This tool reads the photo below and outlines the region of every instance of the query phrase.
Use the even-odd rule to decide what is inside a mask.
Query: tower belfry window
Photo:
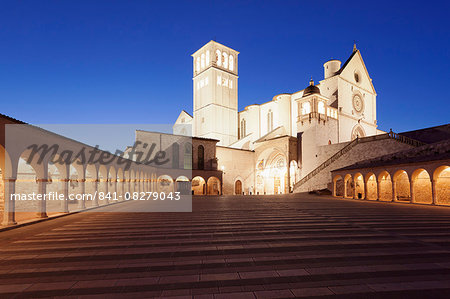
[[[222,58],[220,50],[216,50],[216,62],[218,66],[221,66],[222,64]]]
[[[230,71],[234,71],[234,58],[231,54],[229,57],[229,62],[228,60],[229,65],[229,69]]]

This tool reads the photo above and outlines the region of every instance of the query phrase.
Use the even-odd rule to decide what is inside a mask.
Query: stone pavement
[[[85,212],[0,233],[0,298],[58,297],[141,298],[155,297],[206,298],[280,298],[303,297],[374,298],[450,298],[450,208],[336,199],[311,195],[287,195],[283,196],[248,197],[194,198],[193,213],[122,213],[129,202],[102,208],[103,212]]]

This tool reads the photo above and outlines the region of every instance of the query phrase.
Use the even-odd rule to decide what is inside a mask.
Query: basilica
[[[284,93],[273,96],[271,100],[264,103],[247,106],[243,111],[238,111],[238,51],[214,41],[210,41],[193,54],[193,113],[181,112],[174,126],[174,134],[189,135],[216,143],[215,152],[218,170],[222,171],[222,181],[223,194],[279,194],[293,192],[298,182],[353,140],[387,133],[377,129],[376,99],[377,95],[371,78],[359,50],[354,46],[348,58],[344,63],[335,59],[323,63],[324,77],[318,82],[305,82],[305,88],[293,93]],[[315,182],[326,188],[329,181]],[[197,154],[194,147],[194,161]],[[194,178],[193,185],[198,185]]]

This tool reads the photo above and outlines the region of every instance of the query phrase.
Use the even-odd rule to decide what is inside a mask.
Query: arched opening
[[[195,195],[205,195],[206,193],[206,183],[203,177],[197,176],[192,179],[192,194]]]
[[[179,167],[179,144],[175,142],[175,143],[172,144],[172,168],[174,169],[178,169]]]
[[[210,62],[210,52],[208,49],[206,52],[206,66],[208,66]]]
[[[318,113],[323,114],[325,114],[325,106],[324,102],[320,101],[318,103]]]
[[[38,182],[39,178],[42,178],[43,170],[42,164],[31,163],[31,164],[27,163],[28,157],[26,154],[22,154],[18,162],[17,177],[15,184],[15,193],[20,195],[21,197],[28,196],[33,193],[38,194],[42,194],[38,187],[38,184],[43,184],[43,181]],[[20,220],[31,219],[37,216],[39,217],[46,218],[46,213],[39,214],[36,213],[42,209],[41,203],[46,208],[46,201],[30,200],[19,200],[15,199],[16,220]]]
[[[236,180],[235,185],[235,195],[239,195],[243,194],[242,189],[243,191],[242,186],[242,181],[240,180]]]
[[[435,195],[435,204],[446,205],[450,205],[450,166],[440,166],[435,170],[433,175],[434,181],[435,187],[434,185]]]
[[[201,56],[201,69],[204,69],[205,67],[205,53],[202,53]]]
[[[220,195],[221,193],[221,188],[220,181],[218,178],[214,177],[210,177],[207,182],[207,195]]]
[[[223,52],[222,57],[223,55],[222,65],[224,68],[228,68],[228,57],[227,53]]]
[[[196,69],[197,73],[200,72],[200,57],[197,57],[196,62]]]
[[[390,174],[386,171],[384,171],[380,173],[378,177],[379,191],[378,197],[380,201],[392,201],[393,196],[392,195],[392,183]]]
[[[168,175],[162,175],[158,177],[157,182],[157,192],[162,192],[167,193],[174,192],[174,183],[172,178]]]
[[[398,201],[410,201],[411,199],[410,191],[411,191],[409,178],[407,173],[403,170],[399,170],[394,174],[393,179],[393,181],[395,194],[394,199]]]
[[[354,176],[355,193],[355,197],[358,199],[363,199],[365,198],[364,183],[364,179],[361,173],[356,173]]]
[[[349,174],[347,174],[344,178],[344,187],[345,185],[344,192],[344,197],[347,198],[354,198],[354,186],[352,176]]]
[[[230,71],[234,71],[234,59],[233,55],[229,55],[229,69]]]
[[[176,180],[176,188],[177,192],[180,192],[180,194],[188,195],[191,194],[191,186],[190,182],[188,178],[184,176],[179,176]]]
[[[217,66],[221,66],[222,64],[222,57],[221,52],[220,50],[216,50],[216,62]]]
[[[367,195],[366,199],[371,200],[377,200],[378,196],[377,185],[377,181],[376,176],[372,173],[370,173],[366,175],[366,189]]]
[[[353,140],[357,138],[365,137],[366,135],[364,130],[359,124],[355,126],[352,131],[351,138]]]
[[[333,178],[334,193],[333,191],[334,196],[339,197],[343,197],[344,195],[344,182],[343,178],[339,175],[338,175]]]
[[[430,177],[427,171],[423,169],[418,169],[413,172],[411,177],[412,187],[413,192],[412,197],[412,202],[419,203],[432,203],[432,186],[431,182]]]
[[[199,170],[203,170],[204,168],[204,147],[201,145],[199,145],[198,148],[197,157],[198,155],[198,168]]]
[[[302,115],[306,115],[310,113],[311,111],[311,106],[310,102],[306,102],[301,105],[301,109]]]

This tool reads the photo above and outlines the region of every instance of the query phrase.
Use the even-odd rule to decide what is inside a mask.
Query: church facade
[[[324,63],[324,77],[316,85],[312,79],[305,88],[293,93],[276,94],[269,102],[247,106],[243,111],[238,111],[238,58],[239,52],[214,41],[210,41],[193,54],[193,113],[181,112],[174,126],[174,134],[187,135],[207,139],[217,140],[216,152],[218,169],[223,171],[222,182],[223,194],[280,194],[292,192],[296,183],[335,153],[345,144],[359,137],[371,136],[384,133],[377,129],[376,99],[377,94],[360,52],[355,45],[348,59],[343,64],[338,60],[331,60]]]

